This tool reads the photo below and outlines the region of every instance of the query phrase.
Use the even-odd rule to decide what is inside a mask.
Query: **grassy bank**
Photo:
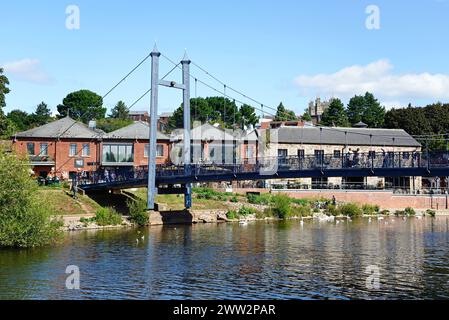
[[[77,200],[73,199],[73,197],[67,193],[67,190],[61,189],[40,187],[38,190],[39,197],[43,199],[48,206],[49,210],[55,215],[70,216],[74,215],[78,215],[95,214],[96,211],[103,208],[93,200],[86,196],[78,196]]]

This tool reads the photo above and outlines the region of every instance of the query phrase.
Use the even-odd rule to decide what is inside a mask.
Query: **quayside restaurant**
[[[357,153],[376,158],[386,154],[400,153],[404,160],[411,159],[414,153],[421,151],[421,145],[412,137],[402,130],[355,128],[331,128],[279,126],[276,130],[269,129],[248,130],[243,136],[239,136],[240,142],[236,144],[234,136],[216,126],[205,124],[192,130],[192,148],[201,146],[200,155],[193,159],[195,163],[249,163],[257,159],[262,149],[266,156],[275,157],[282,163],[292,157],[320,156],[325,155],[338,161],[345,154]],[[136,121],[131,125],[108,134],[97,129],[94,125],[88,126],[67,117],[39,127],[16,134],[13,138],[13,146],[20,155],[29,157],[34,174],[41,177],[56,176],[64,180],[70,179],[79,171],[87,175],[101,168],[114,168],[129,167],[142,168],[147,166],[149,139],[149,124],[144,121]],[[326,178],[318,179],[306,178],[283,181],[266,181],[269,186],[292,184],[304,189],[319,188],[351,188],[355,187],[388,188],[399,188],[411,191],[420,190],[422,186],[422,178],[418,177],[384,178],[380,177],[353,177],[351,178]],[[178,133],[167,135],[158,131],[157,138],[157,165],[170,164],[175,155],[180,153],[181,138]],[[266,135],[269,130],[270,140],[261,138]],[[232,158],[227,157],[231,152]]]

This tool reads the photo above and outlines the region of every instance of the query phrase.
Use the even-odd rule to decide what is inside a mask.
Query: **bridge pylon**
[[[155,210],[155,197],[158,192],[156,185],[156,166],[157,132],[158,110],[158,99],[159,85],[171,88],[183,90],[184,122],[184,136],[183,159],[186,176],[190,173],[191,155],[191,118],[190,95],[190,66],[191,62],[185,54],[181,62],[182,66],[182,73],[183,83],[179,84],[174,81],[167,81],[159,79],[159,59],[161,54],[155,46],[151,54],[152,61],[151,82],[150,124],[150,133],[148,165],[148,201],[147,206],[149,210]],[[184,188],[185,204],[185,208],[189,209],[192,205],[192,183],[187,183]]]

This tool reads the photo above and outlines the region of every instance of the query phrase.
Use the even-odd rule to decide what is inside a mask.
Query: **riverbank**
[[[358,217],[421,216],[449,215],[449,210],[429,210],[409,208],[400,208],[388,210],[378,206],[365,204],[361,206],[356,203],[339,201],[335,207],[331,200],[323,197],[309,198],[299,198],[280,194],[279,192],[257,194],[253,193],[229,193],[203,188],[193,190],[193,208],[189,210],[184,210],[184,201],[183,196],[173,195],[161,195],[156,198],[160,210],[149,214],[149,226],[189,224],[218,223],[246,223],[252,221],[272,221],[302,219],[300,220],[316,219],[324,221],[347,219]],[[41,188],[39,191],[54,212],[63,219],[63,231],[101,230],[106,229],[129,228],[135,227],[130,218],[123,210],[125,195],[130,198],[146,200],[146,189],[140,189],[125,190],[122,194],[108,194],[103,197],[95,196],[80,195],[76,200],[64,189]],[[118,215],[114,206],[120,206],[121,211],[120,220],[115,221],[114,225],[108,225],[97,223],[96,216],[99,210],[112,210]],[[101,204],[93,199],[101,199]],[[112,198],[107,201],[106,196]]]

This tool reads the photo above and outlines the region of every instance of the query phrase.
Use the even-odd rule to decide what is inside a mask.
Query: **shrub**
[[[298,199],[295,198],[291,199],[291,202],[300,206],[310,206],[310,200],[306,199]]]
[[[140,226],[145,226],[149,224],[149,215],[147,211],[147,204],[144,200],[140,199],[136,200],[129,200],[127,203],[129,210],[131,223],[132,222]]]
[[[44,246],[54,243],[59,240],[62,235],[61,228],[63,224],[61,219],[56,219],[42,198],[38,194],[38,188],[34,180],[30,177],[29,170],[30,169],[29,162],[21,159],[14,153],[6,152],[4,148],[0,146],[0,247],[17,247],[24,248]]]
[[[98,226],[113,226],[121,224],[123,222],[122,217],[121,215],[116,212],[113,208],[101,208],[97,210],[95,220]]]
[[[362,210],[364,215],[373,215],[379,212],[380,210],[379,206],[378,205],[374,205],[366,204],[362,206]]]
[[[426,211],[426,214],[430,216],[431,217],[435,217],[436,215],[436,211],[429,209]]]
[[[316,207],[313,209],[313,213],[320,213],[320,209]]]
[[[259,195],[252,194],[250,193],[248,194],[247,195],[247,199],[250,204],[263,205],[269,205],[272,199],[271,195],[267,194]]]
[[[382,210],[382,211],[378,213],[381,215],[389,216],[391,212],[388,210]]]
[[[416,212],[413,208],[409,207],[408,207],[404,210],[405,214],[405,215],[410,216],[416,216]]]
[[[232,210],[228,211],[226,215],[228,219],[233,220],[235,220],[239,218],[238,213],[236,212],[237,211]]]
[[[361,216],[362,214],[363,213],[361,208],[356,204],[352,203],[347,203],[349,204],[345,204],[339,207],[339,212],[340,210],[341,215],[352,217],[350,218]]]
[[[290,216],[297,217],[307,217],[311,216],[311,210],[310,206],[305,206],[305,205],[303,206],[295,206],[291,207],[291,209]]]
[[[396,211],[395,211],[394,215],[397,217],[404,216],[406,215],[405,211],[398,210]]]
[[[238,199],[237,196],[234,195],[230,200],[230,202],[234,203],[238,203]]]
[[[288,218],[290,214],[291,209],[290,204],[291,204],[291,200],[288,196],[280,194],[272,197],[273,203],[273,214],[282,219]]]
[[[238,214],[240,216],[246,216],[251,215],[256,213],[256,210],[252,208],[250,208],[243,206],[243,207],[239,209]]]
[[[326,215],[331,216],[338,216],[340,213],[338,208],[337,207],[337,206],[330,204],[332,205],[328,205],[324,212]]]

